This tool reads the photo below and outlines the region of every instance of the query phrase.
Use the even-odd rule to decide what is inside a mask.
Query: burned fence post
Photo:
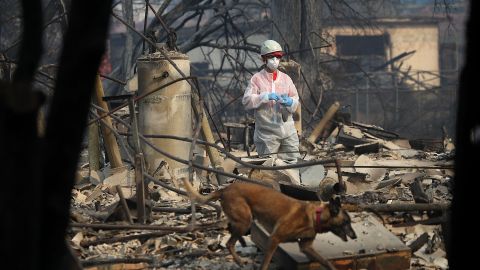
[[[137,153],[135,156],[135,179],[136,185],[137,207],[137,217],[138,221],[141,225],[146,223],[146,219],[145,198],[145,187],[143,179],[144,179],[143,174],[143,164],[144,162],[142,153]]]
[[[140,224],[145,224],[147,219],[148,219],[145,204],[145,200],[148,199],[148,192],[145,192],[144,177],[143,175],[144,171],[144,157],[140,146],[140,142],[138,124],[138,120],[136,115],[135,104],[134,99],[132,94],[128,98],[129,109],[130,113],[131,127],[133,136],[135,152],[135,179],[136,185],[137,207],[137,219]]]

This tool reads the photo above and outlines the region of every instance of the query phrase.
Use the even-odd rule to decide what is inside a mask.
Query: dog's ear
[[[333,197],[329,201],[329,211],[331,212],[332,216],[335,216],[339,214],[341,206],[340,198],[337,196]]]

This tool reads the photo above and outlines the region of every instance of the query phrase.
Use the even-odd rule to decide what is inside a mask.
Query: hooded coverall
[[[298,93],[290,77],[286,74],[278,70],[276,71],[277,75],[275,80],[273,80],[273,73],[269,73],[264,68],[260,71],[253,75],[248,86],[245,91],[242,102],[247,110],[254,109],[255,124],[254,141],[259,156],[263,156],[280,152],[291,152],[289,153],[279,154],[278,157],[284,159],[293,160],[299,157],[299,142],[296,129],[293,121],[292,114],[296,109],[298,105]],[[285,94],[293,99],[292,105],[288,107],[268,98],[268,94],[273,92],[280,96]],[[282,112],[289,117],[284,122],[282,118]]]

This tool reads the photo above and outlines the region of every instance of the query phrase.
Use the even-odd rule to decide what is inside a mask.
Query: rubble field
[[[87,162],[79,165],[76,184],[72,192],[71,223],[67,239],[85,269],[256,269],[263,257],[263,253],[249,236],[245,237],[248,246],[244,247],[237,243],[237,252],[249,262],[241,266],[237,265],[225,247],[229,235],[225,218],[222,213],[219,218],[215,209],[211,206],[197,205],[195,209],[195,229],[191,227],[192,208],[188,198],[164,187],[157,182],[150,182],[146,188],[149,199],[147,205],[149,217],[144,226],[138,224],[135,194],[135,170],[128,165],[122,168],[112,169],[107,166],[99,171],[91,171]],[[448,139],[441,141],[420,141],[383,137],[358,127],[344,125],[341,130],[335,130],[322,143],[306,145],[302,138],[302,148],[307,149],[303,159],[308,161],[325,159],[333,157],[340,161],[341,174],[346,186],[346,193],[341,195],[342,203],[351,213],[353,222],[365,222],[362,218],[368,211],[411,250],[410,269],[448,269],[442,230],[452,197],[453,165],[454,147]],[[194,171],[194,185],[205,193],[218,188],[214,183],[215,177],[202,171]],[[182,186],[175,175],[167,167],[156,175],[160,183],[182,190]],[[312,185],[322,186],[322,181],[339,181],[335,166],[324,165],[317,178],[322,179]],[[252,173],[251,169],[233,162],[234,166],[228,170],[245,177],[262,175]],[[302,186],[296,175],[287,170],[280,170],[275,173],[295,185]],[[245,157],[247,153],[233,147],[232,154],[239,157]],[[127,216],[120,197],[124,197],[131,216]],[[281,269],[274,259],[268,269]],[[102,225],[98,227],[89,227],[90,223]],[[83,151],[83,157],[89,154]],[[252,161],[254,157],[244,159]],[[231,178],[229,182],[238,180]]]

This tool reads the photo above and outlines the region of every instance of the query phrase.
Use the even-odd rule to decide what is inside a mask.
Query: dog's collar
[[[315,212],[316,213],[315,224],[315,228],[316,232],[320,233],[321,231],[321,215],[323,211],[323,207],[318,207]]]

